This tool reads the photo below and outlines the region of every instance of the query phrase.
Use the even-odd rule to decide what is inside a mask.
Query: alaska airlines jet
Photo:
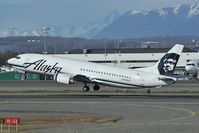
[[[189,74],[190,74],[194,77],[198,76],[198,71],[199,63],[199,59],[193,59],[189,61],[188,61],[185,67],[185,71]]]
[[[53,55],[33,54],[22,54],[8,60],[8,64],[12,65],[17,71],[21,71],[30,72],[48,75],[52,75],[54,77],[54,81],[59,83],[70,84],[77,82],[83,82],[84,84],[83,91],[89,91],[89,86],[86,84],[94,84],[93,89],[95,90],[99,90],[101,85],[120,87],[130,88],[134,88],[157,87],[174,84],[177,79],[173,77],[169,74],[172,74],[175,68],[181,53],[184,46],[179,44],[177,44],[169,51],[153,66],[145,68],[135,69],[131,69],[113,66],[105,65],[98,64],[94,63],[71,59],[64,58],[60,57],[57,57]]]

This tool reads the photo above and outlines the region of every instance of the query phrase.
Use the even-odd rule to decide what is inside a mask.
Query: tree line
[[[2,52],[4,53],[0,53],[0,66],[5,65],[7,65],[7,60],[14,57],[18,55],[18,53],[14,52]]]

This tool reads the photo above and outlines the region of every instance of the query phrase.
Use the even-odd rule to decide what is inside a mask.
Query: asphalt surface
[[[17,87],[18,93],[4,92],[0,93],[0,118],[15,117],[20,118],[21,122],[19,129],[19,133],[103,133],[152,133],[156,132],[167,133],[198,133],[199,129],[199,119],[198,115],[199,111],[199,95],[192,94],[190,93],[185,95],[184,90],[189,88],[195,92],[199,87],[198,82],[181,82],[175,86],[167,88],[161,88],[163,93],[166,89],[175,91],[181,88],[184,92],[182,94],[158,93],[152,93],[150,94],[142,93],[120,92],[112,92],[86,93],[78,92],[54,93],[38,92],[24,93],[20,92],[20,87],[25,87],[23,89],[35,90],[44,89],[50,90],[57,89],[64,90],[69,88],[71,90],[81,90],[81,86],[77,85],[71,88],[57,84],[53,84],[48,82],[9,82],[6,81],[0,88],[0,90],[6,89],[15,90]],[[7,128],[5,124],[2,131],[6,132]],[[12,131],[16,130],[13,126],[11,130]],[[102,88],[103,91],[110,88]],[[155,88],[154,92],[156,92]]]
[[[76,84],[68,85],[56,83],[53,82],[55,81],[0,81],[0,93],[13,92],[28,92],[26,93],[33,92],[45,92],[43,93],[50,92],[54,93],[80,92],[81,94],[82,90],[83,84],[80,83]],[[150,88],[151,90],[151,92],[159,93],[164,92],[168,93],[179,92],[184,92],[193,94],[194,93],[198,93],[199,95],[199,81],[177,81],[177,83],[173,85],[159,88]],[[109,92],[123,92],[142,93],[146,93],[146,89],[148,88],[142,89],[133,89],[117,88],[102,86],[101,87],[100,91],[95,92],[95,91],[92,90],[92,85],[89,85],[92,93]]]

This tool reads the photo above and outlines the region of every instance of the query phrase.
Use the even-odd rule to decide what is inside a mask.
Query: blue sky
[[[101,19],[111,12],[115,10],[120,11],[118,12],[123,13],[129,10],[143,10],[173,6],[179,4],[192,3],[199,2],[199,0],[0,0],[0,29],[10,28],[14,28],[14,27],[22,29],[39,28],[45,25],[53,25],[64,26],[68,24],[81,23],[86,23],[90,21],[99,20]]]

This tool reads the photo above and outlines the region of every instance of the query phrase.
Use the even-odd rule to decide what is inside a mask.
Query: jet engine
[[[74,81],[70,75],[64,74],[58,73],[60,74],[55,75],[54,77],[54,81],[60,83],[66,84],[70,84],[74,83]]]

